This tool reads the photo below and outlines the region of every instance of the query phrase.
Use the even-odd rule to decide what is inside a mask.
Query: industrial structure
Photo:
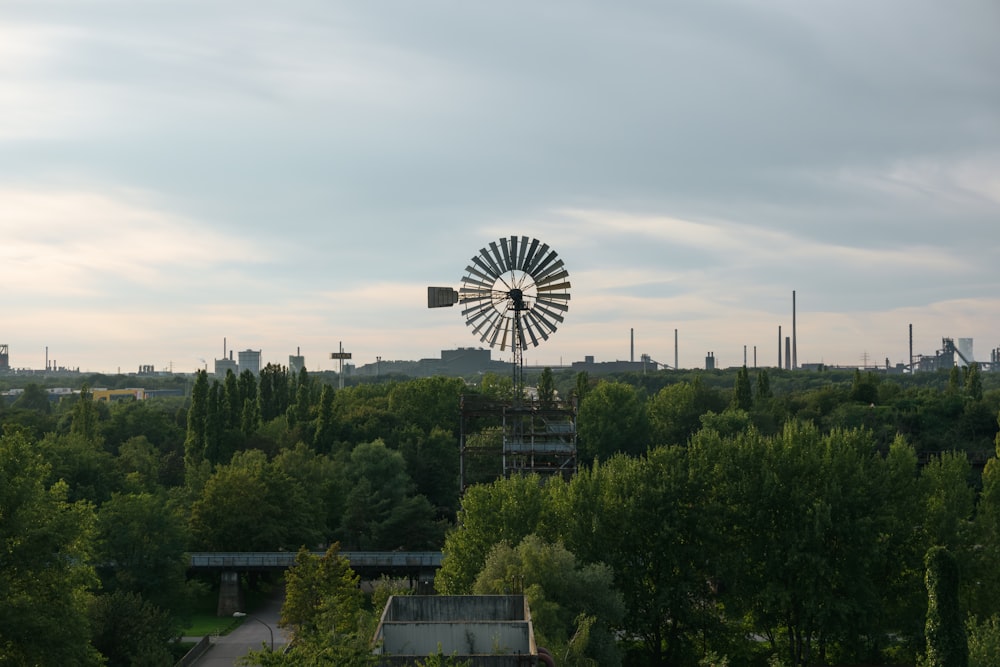
[[[456,663],[476,667],[526,667],[541,664],[554,665],[548,652],[536,646],[530,610],[526,597],[522,595],[471,595],[467,596],[421,595],[390,596],[382,613],[372,644],[382,666],[426,664],[427,656],[444,655]]]

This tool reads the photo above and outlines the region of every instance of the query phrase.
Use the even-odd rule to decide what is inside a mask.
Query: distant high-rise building
[[[248,349],[238,353],[238,360],[240,372],[248,370],[256,376],[260,375],[261,351]]]

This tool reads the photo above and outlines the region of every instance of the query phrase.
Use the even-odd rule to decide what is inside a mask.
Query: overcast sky
[[[632,328],[636,352],[672,365],[678,329],[680,367],[701,367],[709,351],[722,367],[742,364],[744,345],[762,367],[777,364],[778,332],[791,333],[793,289],[797,294],[798,361],[846,365],[907,361],[910,323],[916,354],[934,354],[944,337],[973,337],[979,361],[1000,345],[1000,8],[996,0],[861,0],[738,2],[440,1],[4,0],[0,6],[0,344],[9,344],[11,366],[43,368],[46,358],[80,370],[135,372],[142,363],[189,373],[229,350],[262,349],[264,362],[286,363],[299,347],[310,370],[334,369],[329,356],[342,343],[358,365],[382,360],[438,357],[442,349],[483,346],[456,308],[428,310],[427,285],[460,286],[468,261],[490,242],[513,235],[537,238],[556,249],[570,273],[572,299],[565,321],[548,341],[524,354],[529,365],[629,359]]]

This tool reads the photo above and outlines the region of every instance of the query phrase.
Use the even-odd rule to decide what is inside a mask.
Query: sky
[[[456,308],[427,309],[427,285],[459,287],[473,255],[503,236],[535,237],[556,251],[570,273],[570,308],[553,337],[523,354],[526,364],[559,365],[593,356],[597,362],[649,357],[673,366],[677,331],[679,367],[702,367],[709,352],[724,366],[777,364],[779,327],[790,336],[795,291],[797,362],[851,366],[907,362],[911,324],[915,354],[933,355],[945,338],[973,338],[975,359],[987,361],[1000,342],[1000,4],[993,0],[646,1],[288,0],[1,0],[0,11],[0,334],[14,368],[44,368],[46,361],[90,372],[136,372],[141,364],[183,373],[207,366],[227,350],[261,349],[263,363],[285,364],[299,350],[311,371],[337,369],[330,352],[349,351],[355,364],[439,357],[442,349],[485,347]]]

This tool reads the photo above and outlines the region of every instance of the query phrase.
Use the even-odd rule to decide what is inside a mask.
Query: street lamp
[[[274,642],[273,631],[269,624],[254,616],[247,614],[243,612],[237,611],[233,613],[233,618],[241,618],[248,617],[262,624],[268,629],[270,637],[270,649],[272,653],[274,650]]]

